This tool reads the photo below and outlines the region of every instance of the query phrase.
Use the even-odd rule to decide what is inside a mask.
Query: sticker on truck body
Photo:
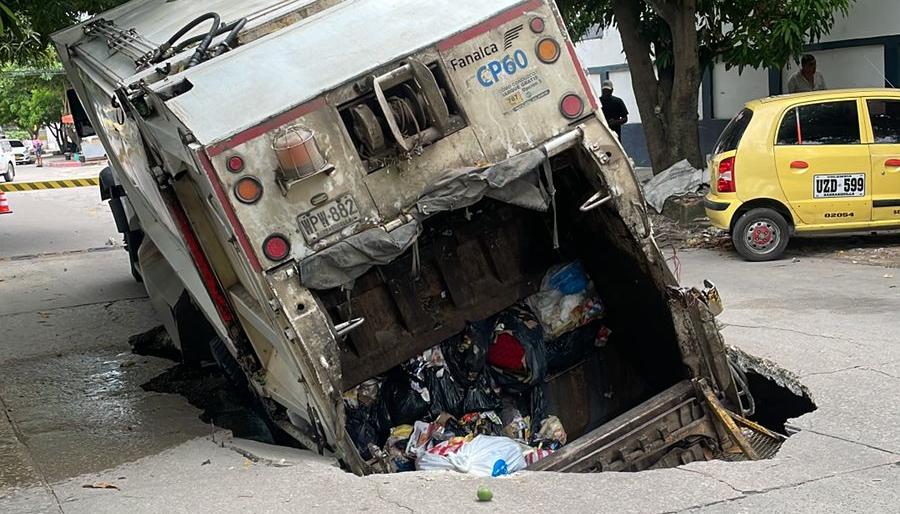
[[[850,174],[838,174],[814,175],[813,180],[813,198],[819,198],[860,197],[865,196],[865,173],[852,173]]]
[[[497,93],[500,98],[503,105],[504,114],[517,111],[536,101],[549,95],[550,91],[539,74],[535,70],[511,83],[500,88]]]

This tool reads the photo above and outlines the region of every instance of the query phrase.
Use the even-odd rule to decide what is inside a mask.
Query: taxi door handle
[[[888,159],[884,162],[885,167],[900,167],[900,159],[894,158],[890,158],[892,159]]]
[[[801,161],[797,160],[799,161],[792,161],[790,164],[790,168],[794,169],[803,170],[807,169],[810,165],[805,161]]]

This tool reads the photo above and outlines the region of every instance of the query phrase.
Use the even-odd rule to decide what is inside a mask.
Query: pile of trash
[[[540,291],[490,318],[468,323],[462,332],[378,377],[366,381],[344,394],[348,431],[363,458],[386,472],[446,469],[483,476],[497,476],[513,473],[549,455],[566,444],[567,436],[561,419],[547,411],[545,392],[547,377],[580,363],[591,350],[606,345],[610,332],[600,321],[604,316],[603,305],[580,263],[575,262],[550,269],[545,275]]]

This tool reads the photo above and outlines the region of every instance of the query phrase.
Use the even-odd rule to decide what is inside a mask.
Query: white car
[[[35,162],[35,156],[29,144],[27,144],[20,140],[16,139],[6,139],[15,155],[15,164],[31,164]]]
[[[0,173],[4,178],[6,182],[13,182],[15,175],[15,168],[16,156],[9,140],[4,139],[0,141]]]

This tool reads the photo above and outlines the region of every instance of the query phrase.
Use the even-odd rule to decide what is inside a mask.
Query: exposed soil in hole
[[[755,411],[750,419],[778,433],[787,434],[785,424],[787,420],[799,417],[813,411],[817,408],[808,390],[794,373],[781,367],[769,360],[751,355],[735,347],[728,347],[729,358],[746,374],[749,388],[755,402]]]
[[[192,405],[204,411],[199,418],[206,423],[229,430],[237,437],[273,444],[281,444],[281,435],[275,436],[268,426],[265,417],[254,408],[255,400],[248,391],[242,390],[230,382],[218,366],[213,361],[201,365],[180,363],[180,354],[161,326],[130,338],[134,353],[164,357],[179,363],[140,386],[146,391],[181,395]]]
[[[754,415],[750,419],[778,433],[786,434],[785,422],[790,419],[795,418],[815,410],[816,406],[807,395],[798,395],[765,376],[751,371],[746,373],[750,390],[754,397],[756,404],[756,409]]]

